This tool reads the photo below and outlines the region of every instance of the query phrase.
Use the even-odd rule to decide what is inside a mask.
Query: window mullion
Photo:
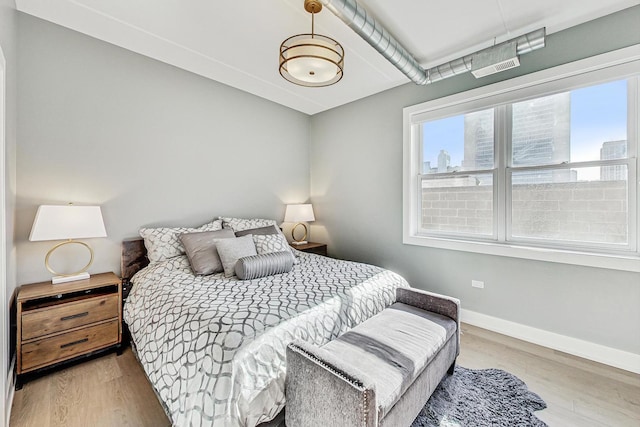
[[[526,171],[535,171],[552,170],[569,169],[580,168],[597,167],[621,165],[627,165],[635,159],[627,158],[618,158],[620,159],[604,160],[598,160],[574,162],[566,162],[559,164],[540,165],[528,166],[510,166],[508,170],[517,172]]]
[[[510,137],[511,129],[510,108],[507,104],[495,108],[495,146],[496,178],[494,188],[494,221],[497,233],[496,239],[500,242],[505,242],[508,235],[508,230],[510,221],[508,217],[510,216],[507,207],[510,202],[510,192],[507,186],[508,184],[507,168],[509,155]]]
[[[423,171],[424,149],[424,137],[422,125],[414,125],[415,132],[417,133],[417,138],[418,142],[417,147],[418,155],[416,168],[418,172],[416,186],[418,197],[417,204],[415,208],[415,222],[413,226],[415,230],[420,230],[422,221],[423,201],[422,180],[421,175],[425,172]]]
[[[628,187],[629,244],[632,250],[638,252],[640,248],[640,209],[638,206],[638,200],[640,200],[640,189],[638,171],[640,167],[639,151],[640,123],[640,94],[639,96],[640,77],[634,77],[627,81],[628,88],[627,97],[628,108],[627,117],[627,134],[628,164],[627,168],[628,172]]]

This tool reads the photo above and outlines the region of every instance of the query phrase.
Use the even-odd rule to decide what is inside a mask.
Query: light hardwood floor
[[[515,374],[548,403],[548,409],[536,412],[537,416],[551,426],[577,426],[581,427],[600,426],[640,426],[640,376],[471,326],[463,324],[462,349],[458,362],[462,366],[475,369],[486,368],[500,368]],[[28,383],[15,395],[11,417],[10,427],[32,426],[36,427],[63,426],[68,427],[105,426],[140,426],[161,427],[170,425],[143,372],[131,351],[127,349],[121,357],[111,354],[49,375]]]

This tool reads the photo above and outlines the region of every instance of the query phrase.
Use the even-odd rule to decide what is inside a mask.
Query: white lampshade
[[[29,238],[30,241],[64,240],[71,239],[106,237],[106,232],[100,206],[49,205],[41,205],[38,209]]]
[[[312,206],[312,204],[292,204],[286,206],[284,222],[292,222],[296,223],[301,222],[308,222],[315,221],[315,218]]]

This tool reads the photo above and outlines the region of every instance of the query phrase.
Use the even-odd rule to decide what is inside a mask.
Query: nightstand
[[[16,368],[17,374],[16,389],[21,388],[24,377],[28,374],[36,374],[68,362],[109,349],[120,347],[122,331],[122,291],[120,278],[113,273],[91,275],[89,279],[53,285],[50,281],[21,286],[16,297],[17,319],[17,332],[16,343],[17,361]]]
[[[305,244],[299,245],[289,245],[293,248],[305,252],[312,253],[320,255],[327,256],[327,245],[322,243],[309,242]]]

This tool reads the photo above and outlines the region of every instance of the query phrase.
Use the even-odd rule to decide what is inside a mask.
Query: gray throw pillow
[[[216,248],[216,241],[219,239],[226,239],[235,238],[235,235],[231,229],[224,229],[216,231],[200,232],[180,234],[179,238],[184,247],[192,269],[193,273],[197,275],[206,275],[223,272],[223,266]]]
[[[232,277],[235,273],[235,265],[239,259],[248,256],[257,255],[255,246],[252,235],[245,235],[247,236],[238,237],[234,239],[224,239],[216,240],[216,246],[224,271],[226,277]]]
[[[248,234],[257,235],[268,235],[279,234],[279,229],[274,225],[271,225],[263,227],[257,228],[244,230],[235,232],[236,237],[240,237]]]
[[[285,251],[281,252],[275,252],[240,258],[235,265],[235,272],[238,278],[242,280],[249,280],[262,277],[289,272],[292,268],[294,263],[294,257],[290,251]]]
[[[276,221],[271,219],[247,218],[218,217],[223,221],[224,228],[230,227],[236,232],[245,230],[258,228],[272,225],[276,225]]]

